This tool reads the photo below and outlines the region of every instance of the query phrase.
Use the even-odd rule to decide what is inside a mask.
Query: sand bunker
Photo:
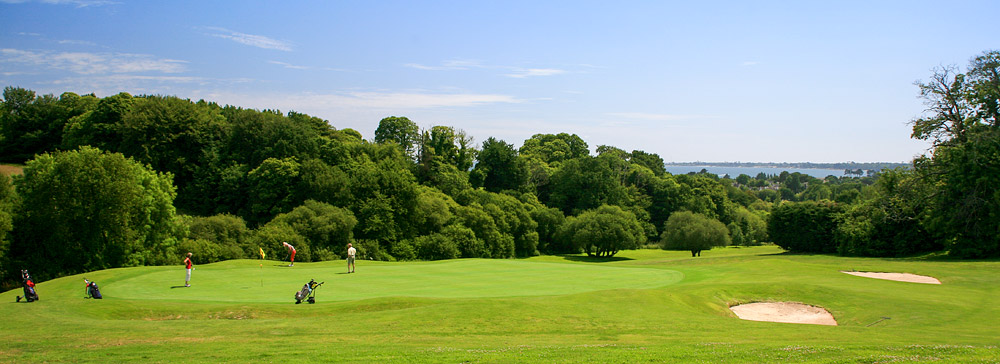
[[[829,312],[823,308],[808,305],[800,303],[786,302],[758,302],[729,307],[738,317],[745,320],[808,324],[827,325],[836,326],[837,322]]]
[[[841,271],[845,273],[857,276],[872,278],[890,280],[908,282],[930,284],[942,284],[938,279],[932,277],[905,273],[889,273],[867,272],[863,272]]]

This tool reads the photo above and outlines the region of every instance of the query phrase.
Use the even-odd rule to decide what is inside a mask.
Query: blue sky
[[[381,117],[406,116],[424,128],[442,124],[464,130],[480,142],[492,136],[519,146],[534,133],[577,133],[592,147],[606,145],[657,153],[667,161],[830,162],[907,161],[927,150],[927,143],[910,139],[909,122],[925,110],[913,81],[929,79],[935,66],[966,65],[971,57],[1000,46],[996,15],[1000,13],[999,1],[618,1],[208,1],[0,0],[0,86],[17,86],[55,95],[68,91],[106,96],[120,92],[168,95],[252,108],[302,112],[326,119],[336,128],[354,128],[370,139]]]

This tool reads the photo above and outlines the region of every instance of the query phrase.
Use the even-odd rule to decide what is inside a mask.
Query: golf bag
[[[300,304],[304,299],[310,304],[315,303],[315,290],[325,282],[318,283],[311,279],[308,283],[304,285],[302,289],[295,294],[296,304]]]
[[[103,299],[98,286],[96,282],[88,281],[85,277],[84,279],[86,286],[86,298]]]
[[[35,284],[31,278],[27,270],[21,270],[22,277],[23,281],[23,287],[24,297],[28,303],[29,302],[37,301],[39,298],[35,290]],[[20,302],[22,296],[17,296],[17,302]]]

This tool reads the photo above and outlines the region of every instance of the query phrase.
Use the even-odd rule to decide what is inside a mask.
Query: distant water
[[[797,172],[821,179],[831,175],[838,177],[845,177],[844,170],[830,169],[781,168],[767,167],[731,167],[709,166],[665,166],[667,172],[675,175],[693,172],[697,173],[704,169],[709,173],[717,174],[721,177],[727,174],[734,179],[741,174],[745,174],[753,178],[762,172],[768,175],[779,175],[784,171],[791,173]]]

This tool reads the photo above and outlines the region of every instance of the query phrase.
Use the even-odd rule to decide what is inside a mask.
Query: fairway
[[[4,330],[0,330],[0,362],[26,363],[131,362],[346,362],[369,363],[459,362],[624,363],[644,362],[821,363],[930,362],[938,363],[999,362],[997,321],[1000,311],[994,304],[1000,297],[1000,262],[962,262],[927,259],[881,259],[785,254],[775,247],[713,249],[694,259],[686,252],[651,250],[622,251],[614,260],[596,260],[578,256],[543,256],[518,260],[475,259],[428,262],[358,262],[357,273],[346,275],[344,262],[298,263],[293,268],[276,261],[237,260],[196,266],[190,289],[183,286],[183,266],[111,269],[42,282],[37,285],[40,302],[13,303],[20,289],[0,294]],[[779,323],[740,320],[728,306],[752,302],[797,302],[829,309],[839,326]],[[907,272],[939,278],[942,284],[934,285],[855,277],[841,271]],[[293,293],[312,278],[327,282],[317,292],[317,304],[294,304]],[[84,300],[84,277],[100,283],[105,300]]]
[[[274,261],[237,260],[195,267],[192,287],[182,287],[184,270],[177,267],[160,267],[120,280],[110,279],[101,287],[107,298],[134,298],[150,300],[190,300],[194,301],[283,303],[293,301],[292,295],[311,279],[326,283],[317,290],[318,302],[349,301],[385,297],[470,298],[554,295],[570,294],[613,289],[646,289],[663,287],[680,281],[683,275],[677,271],[592,265],[548,263],[506,260],[469,259],[461,260],[399,264],[359,262],[362,268],[352,274],[347,274],[343,262],[299,263],[292,268]]]

